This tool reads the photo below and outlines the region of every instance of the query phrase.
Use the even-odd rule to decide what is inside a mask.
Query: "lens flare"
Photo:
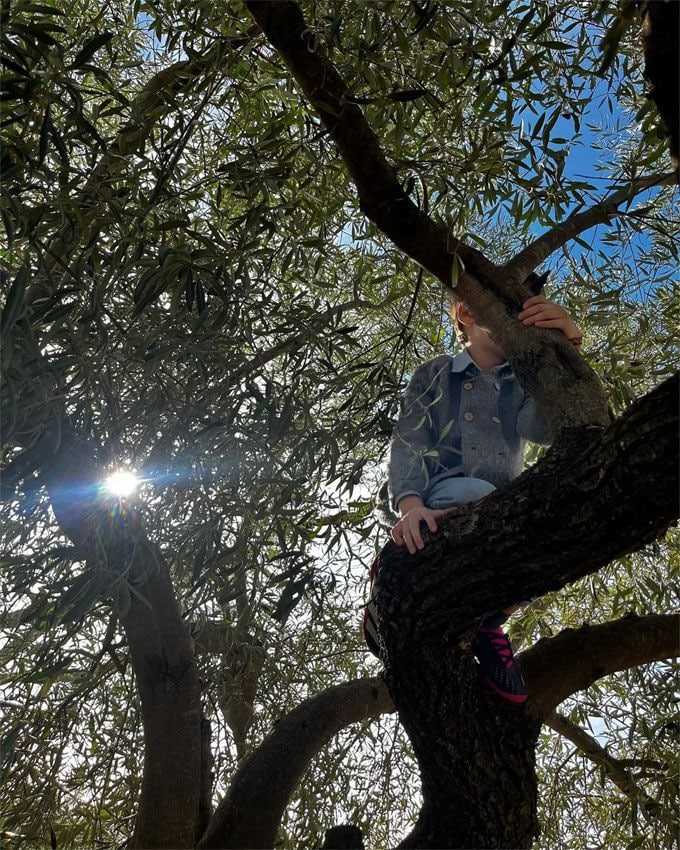
[[[111,494],[120,497],[126,497],[131,495],[136,489],[139,483],[139,480],[133,471],[125,470],[119,470],[109,475],[105,482],[105,488]]]

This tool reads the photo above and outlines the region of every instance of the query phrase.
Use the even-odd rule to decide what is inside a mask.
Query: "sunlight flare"
[[[140,482],[133,470],[118,470],[107,477],[105,484],[105,488],[111,494],[122,498],[129,496],[135,491]]]

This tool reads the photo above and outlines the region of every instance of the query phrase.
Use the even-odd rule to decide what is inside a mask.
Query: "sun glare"
[[[120,497],[125,497],[131,495],[138,486],[139,482],[134,472],[127,470],[119,470],[109,475],[105,482],[105,488],[111,494]]]

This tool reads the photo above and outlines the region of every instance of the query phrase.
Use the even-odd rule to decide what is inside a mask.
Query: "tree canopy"
[[[549,270],[548,293],[568,307],[586,334],[584,360],[567,361],[565,374],[604,388],[594,402],[574,389],[566,425],[604,425],[661,384],[677,367],[677,217],[666,130],[646,90],[640,25],[634,4],[594,0],[457,0],[451,3],[332,0],[299,3],[45,2],[2,3],[2,385],[2,461],[0,826],[9,846],[144,846],[137,800],[163,800],[145,810],[148,820],[176,804],[154,772],[152,746],[176,767],[174,792],[200,812],[176,846],[196,846],[217,804],[249,769],[274,798],[282,759],[258,754],[272,728],[303,759],[306,744],[296,725],[326,717],[336,736],[320,732],[299,787],[285,785],[277,846],[319,845],[327,828],[347,820],[361,827],[369,847],[401,841],[419,812],[418,766],[359,630],[369,562],[386,540],[371,511],[404,382],[417,362],[454,346],[441,283],[480,301],[495,334],[515,338],[505,311],[513,293],[489,288],[493,268],[507,268],[508,286],[521,286],[530,272]],[[672,692],[672,648],[644,654],[646,631],[676,606],[677,548],[657,534],[640,537],[637,549],[535,601],[516,618],[512,632],[530,664],[537,642],[585,624],[632,623],[638,630],[628,663],[613,661],[544,720],[538,750],[540,848],[670,847],[678,805],[674,774],[678,728]],[[121,500],[101,487],[109,471],[134,468],[142,483],[135,496]],[[152,653],[163,660],[160,689],[144,679]],[[533,366],[539,402],[558,398]],[[283,26],[304,16],[295,42]],[[177,684],[190,666],[193,678],[186,695]]]

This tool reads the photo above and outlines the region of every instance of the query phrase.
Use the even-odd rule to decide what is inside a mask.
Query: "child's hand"
[[[420,530],[420,522],[425,521],[430,531],[434,533],[437,529],[437,519],[457,513],[458,507],[435,510],[430,509],[424,506],[418,506],[408,511],[392,529],[391,535],[395,543],[406,546],[410,554],[414,554],[417,549],[422,549],[424,544]]]
[[[524,302],[522,311],[518,316],[525,326],[535,326],[541,328],[559,329],[574,345],[580,346],[582,342],[582,332],[572,319],[564,308],[557,304],[549,301],[542,294],[530,298]]]

